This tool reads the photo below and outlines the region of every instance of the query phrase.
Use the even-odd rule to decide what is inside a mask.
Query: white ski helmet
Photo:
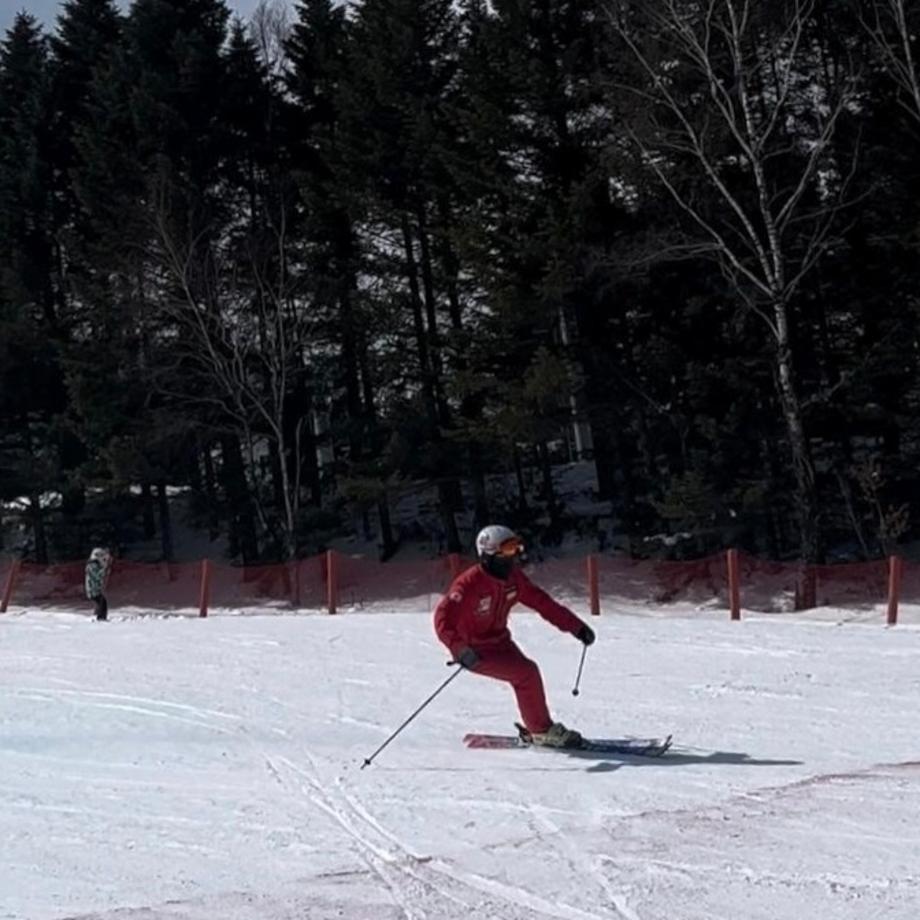
[[[90,555],[90,559],[100,561],[105,561],[110,555],[107,549],[100,547],[92,548]]]
[[[476,551],[480,559],[487,556],[493,556],[514,557],[522,553],[524,548],[523,539],[509,528],[503,525],[488,525],[479,532],[476,538]]]

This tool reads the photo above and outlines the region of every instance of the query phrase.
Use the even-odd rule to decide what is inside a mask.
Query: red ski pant
[[[529,732],[545,732],[552,723],[547,704],[541,675],[537,664],[526,657],[514,643],[510,641],[496,647],[481,647],[476,649],[481,658],[473,668],[473,672],[510,683],[515,694],[522,721]]]

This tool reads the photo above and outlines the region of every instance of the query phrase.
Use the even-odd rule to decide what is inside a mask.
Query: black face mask
[[[512,556],[502,556],[495,554],[482,556],[481,565],[486,572],[496,578],[503,580],[507,580],[511,573],[515,565],[516,559]]]

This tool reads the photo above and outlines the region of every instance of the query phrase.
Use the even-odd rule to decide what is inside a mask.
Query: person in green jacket
[[[112,559],[110,552],[106,548],[97,547],[92,550],[85,567],[84,587],[87,598],[93,601],[96,621],[107,621],[108,604],[104,593]]]

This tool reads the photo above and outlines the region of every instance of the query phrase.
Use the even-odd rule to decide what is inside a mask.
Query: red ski
[[[546,746],[533,745],[525,733],[514,735],[504,735],[477,733],[469,733],[464,736],[463,740],[467,747],[475,749],[508,749],[531,748],[552,751],[587,751],[649,757],[659,757],[666,753],[672,743],[672,735],[661,738],[646,737],[600,738],[585,738],[580,746],[573,748],[557,748]]]

